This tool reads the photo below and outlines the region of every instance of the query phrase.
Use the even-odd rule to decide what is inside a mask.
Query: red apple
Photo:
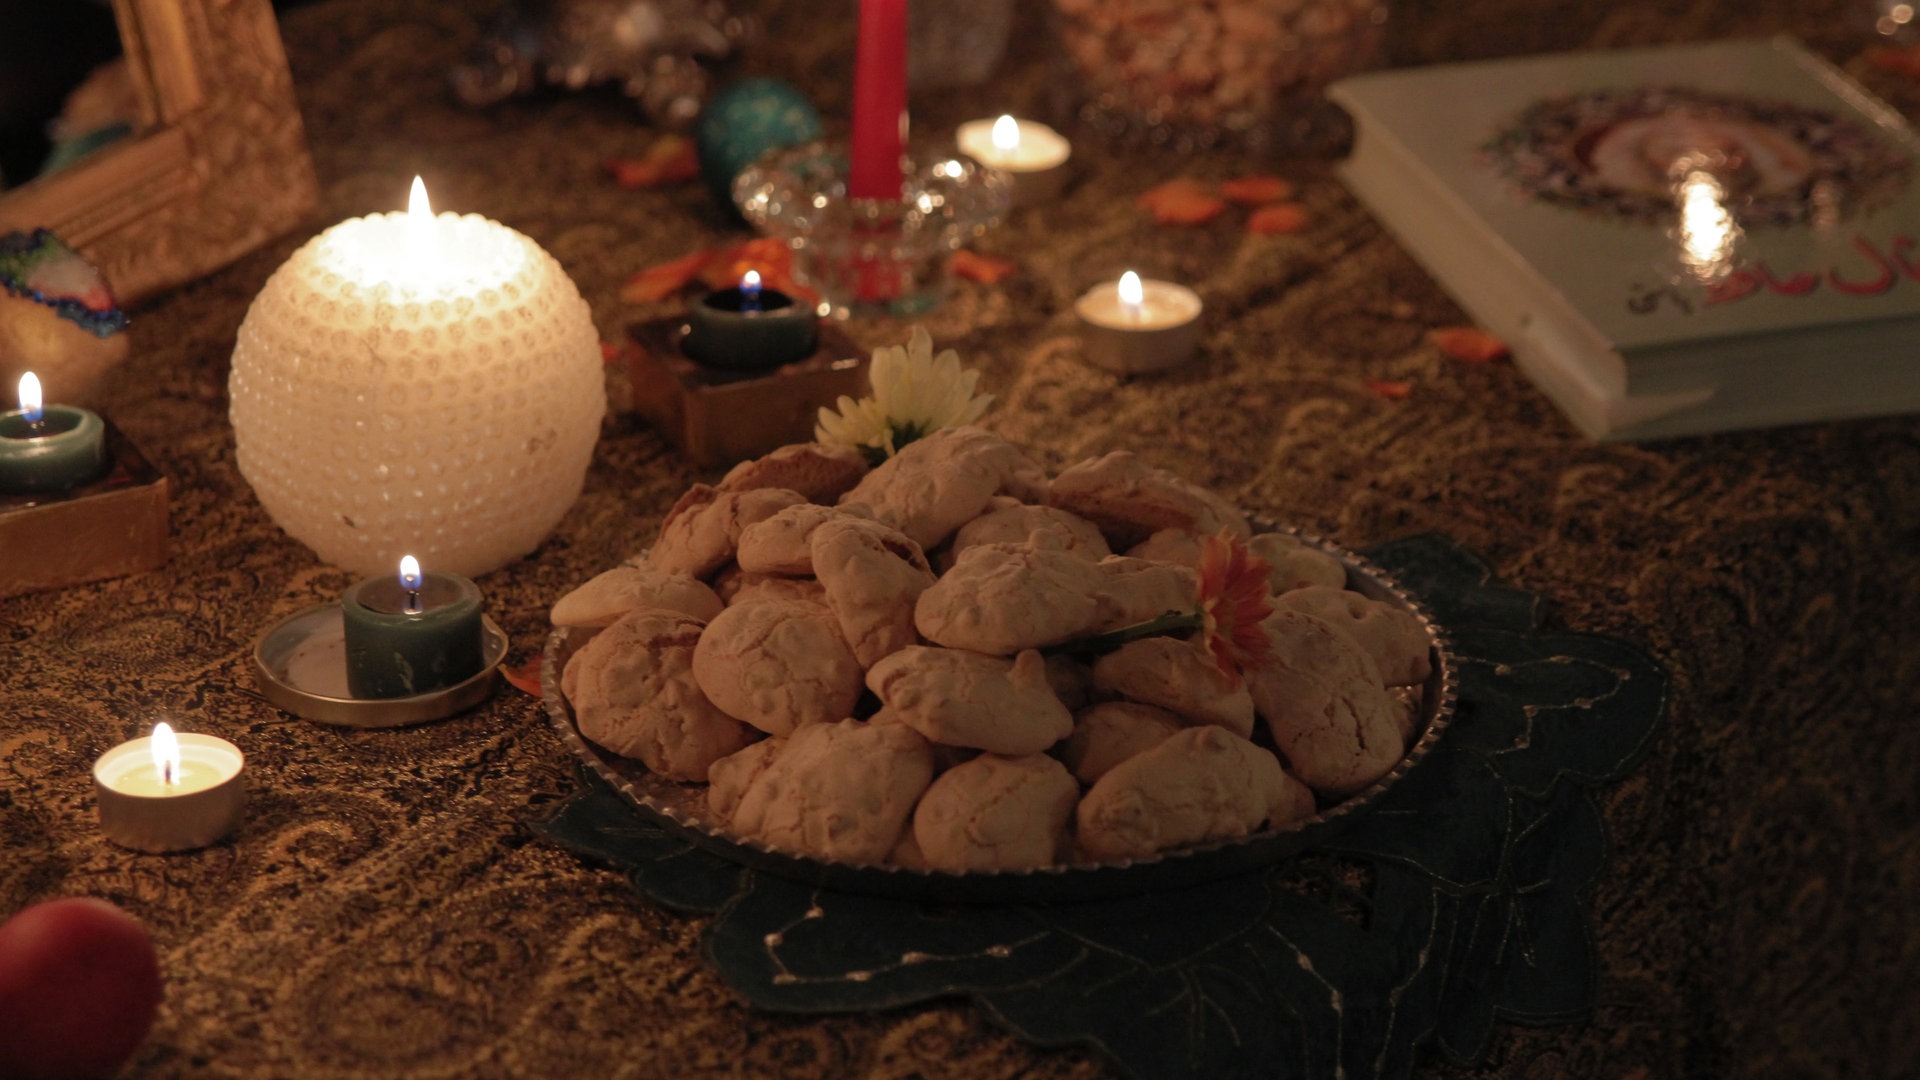
[[[109,902],[92,898],[64,898],[30,906],[0,925],[0,1071],[10,1080],[94,1080],[113,1076],[144,1040],[162,996],[162,984],[154,946],[141,922]]]

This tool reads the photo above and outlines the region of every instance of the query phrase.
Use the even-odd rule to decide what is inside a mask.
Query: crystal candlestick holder
[[[947,291],[950,254],[994,225],[1010,205],[1011,183],[1006,173],[959,156],[930,154],[903,158],[903,189],[899,199],[849,198],[846,185],[847,155],[844,145],[816,142],[776,152],[744,170],[734,181],[733,196],[746,219],[767,234],[783,240],[794,250],[796,277],[823,297],[823,313],[840,319],[853,315],[913,316],[935,307]]]

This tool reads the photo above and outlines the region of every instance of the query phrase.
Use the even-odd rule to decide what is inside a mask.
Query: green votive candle
[[[20,380],[20,409],[0,414],[0,492],[23,494],[61,491],[93,479],[106,471],[105,426],[100,417],[89,410],[61,405],[42,406],[38,379],[30,371]]]
[[[410,555],[402,563],[401,575],[368,579],[348,588],[342,600],[349,691],[356,699],[382,699],[413,696],[457,685],[483,669],[482,594],[471,580],[451,573],[421,573]]]
[[[807,358],[814,352],[817,342],[817,318],[812,308],[774,289],[763,289],[757,271],[748,271],[739,287],[712,292],[689,307],[687,330],[681,349],[688,358],[709,366],[739,370],[766,370]]]

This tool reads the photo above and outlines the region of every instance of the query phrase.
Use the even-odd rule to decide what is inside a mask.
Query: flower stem
[[[1204,611],[1169,611],[1150,620],[1103,633],[1075,639],[1041,649],[1042,655],[1096,656],[1111,652],[1130,642],[1156,636],[1167,636],[1188,633],[1203,628],[1205,620]]]

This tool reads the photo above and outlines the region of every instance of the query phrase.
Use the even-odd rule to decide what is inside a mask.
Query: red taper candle
[[[902,186],[901,160],[907,124],[907,0],[861,0],[855,72],[848,193],[853,198],[899,199]]]

